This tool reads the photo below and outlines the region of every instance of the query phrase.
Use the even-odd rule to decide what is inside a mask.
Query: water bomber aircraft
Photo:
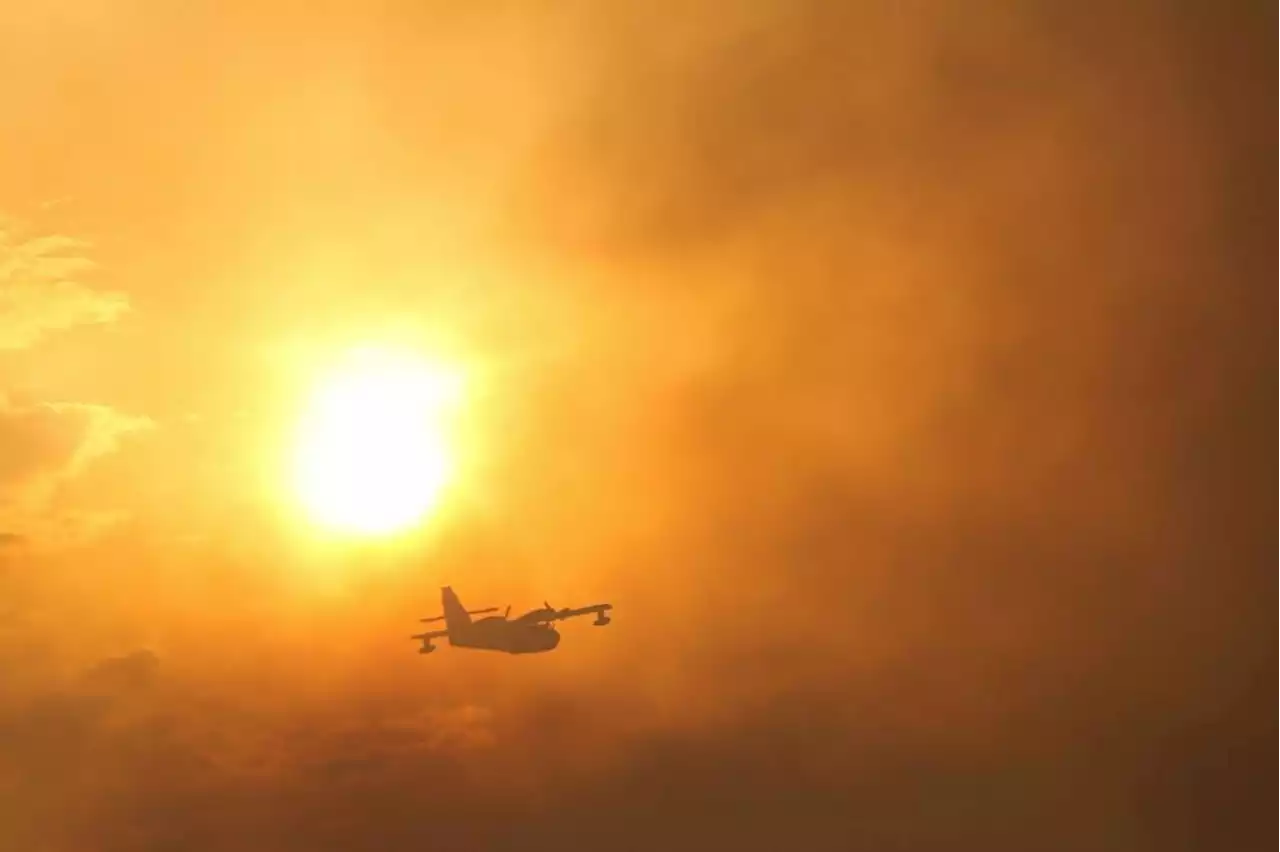
[[[510,618],[510,605],[503,614],[475,619],[471,617],[499,611],[496,607],[467,611],[450,586],[442,587],[442,615],[420,620],[425,623],[444,622],[446,628],[412,635],[411,639],[420,641],[419,654],[427,654],[437,649],[432,640],[444,639],[453,647],[504,652],[511,654],[539,653],[554,650],[560,642],[560,633],[553,627],[554,622],[591,614],[595,615],[594,627],[608,625],[612,619],[606,614],[614,607],[606,603],[577,608],[554,609],[547,603],[516,618]]]

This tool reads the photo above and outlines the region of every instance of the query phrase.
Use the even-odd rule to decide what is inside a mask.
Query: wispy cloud
[[[0,350],[23,349],[32,346],[49,333],[78,326],[111,323],[130,310],[129,300],[123,293],[96,290],[82,283],[82,279],[97,268],[89,256],[90,244],[86,241],[62,235],[34,235],[22,222],[0,216]]]
[[[0,520],[14,541],[42,538],[32,531],[55,520],[49,517],[52,501],[66,483],[80,475],[92,462],[115,451],[124,436],[153,426],[149,419],[125,414],[107,405],[86,402],[22,400],[12,398],[0,387]],[[88,241],[67,235],[42,233],[17,218],[0,214],[0,352],[31,348],[52,332],[79,326],[112,323],[131,309],[124,293],[95,290],[82,281],[97,270]]]
[[[153,422],[147,418],[125,414],[107,405],[66,402],[22,404],[0,394],[0,520],[10,535],[39,538],[33,531],[54,520],[48,516],[55,497],[65,485],[79,476],[96,461],[116,451],[128,436],[153,428]],[[85,528],[101,528],[99,513],[89,513],[98,521]]]

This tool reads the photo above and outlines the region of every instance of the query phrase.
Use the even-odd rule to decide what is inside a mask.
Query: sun
[[[447,427],[462,386],[458,372],[405,353],[375,348],[363,348],[351,351],[341,364],[318,383],[303,414],[294,457],[293,482],[304,509],[314,522],[331,529],[363,535],[391,534],[417,525],[432,511],[454,472]]]

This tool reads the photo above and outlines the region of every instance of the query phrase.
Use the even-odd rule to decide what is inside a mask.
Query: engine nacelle
[[[418,650],[418,654],[427,654],[431,653],[436,650],[435,646],[428,643],[424,643]]]
[[[601,614],[597,616],[597,619],[593,622],[593,626],[604,626],[610,623],[612,619],[604,614]]]

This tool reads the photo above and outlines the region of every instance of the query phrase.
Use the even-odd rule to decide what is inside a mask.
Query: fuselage
[[[557,648],[561,636],[555,628],[547,624],[524,623],[500,617],[492,617],[475,620],[464,626],[451,628],[447,637],[451,646],[493,650],[514,654],[546,652]]]

